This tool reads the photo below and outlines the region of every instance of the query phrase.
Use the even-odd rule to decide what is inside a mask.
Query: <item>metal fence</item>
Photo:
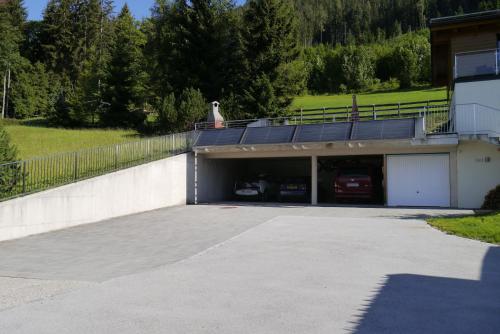
[[[476,103],[471,103],[469,104],[459,104],[455,105],[454,112],[456,123],[457,132],[461,134],[470,135],[485,135],[498,138],[500,137],[500,109],[496,109],[492,107]]]
[[[419,117],[424,117],[425,131],[428,134],[446,134],[455,132],[455,127],[454,120],[452,114],[448,105],[444,106],[431,106],[426,107],[420,112]]]
[[[491,50],[486,50],[469,52],[457,53],[455,56],[454,78],[457,79],[467,77],[474,77],[488,75],[500,75],[500,51],[496,48]]]
[[[130,167],[147,162],[190,151],[193,143],[193,132],[181,133],[146,139],[128,143],[82,150],[75,152],[56,154],[48,156],[4,164],[0,164],[0,201],[66,184],[107,173],[113,171]]]
[[[426,117],[426,129],[427,133],[447,133],[452,131],[452,122],[450,117],[448,100],[433,100],[401,103],[372,105],[359,105],[356,120],[362,121],[406,118]],[[236,120],[196,123],[195,129],[200,130],[218,128],[235,128],[259,126],[271,126],[324,123],[343,122],[348,122],[353,120],[352,106],[346,106],[344,107],[329,107],[309,109],[302,109],[294,111],[291,115],[285,117],[258,119]]]

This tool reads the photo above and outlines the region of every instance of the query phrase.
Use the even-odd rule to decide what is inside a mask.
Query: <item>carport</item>
[[[211,158],[201,154],[197,159],[200,173],[199,182],[205,190],[200,193],[201,202],[225,201],[242,200],[242,198],[235,195],[234,191],[235,184],[245,181],[249,182],[264,179],[269,183],[269,193],[265,201],[278,201],[278,197],[277,192],[281,183],[289,179],[296,178],[304,179],[308,181],[308,190],[311,191],[309,187],[311,176],[311,157],[250,157],[226,158]],[[249,200],[260,200],[257,198],[253,197],[249,197]],[[291,201],[295,201],[285,199],[284,202]]]
[[[440,138],[427,138],[419,133],[418,118],[369,121],[290,125],[285,123],[280,125],[259,123],[259,126],[248,125],[234,128],[215,128],[199,130],[194,144],[195,164],[194,203],[211,203],[231,200],[235,182],[249,175],[268,174],[274,177],[302,176],[308,178],[311,204],[339,202],[333,192],[336,174],[348,168],[369,170],[374,190],[374,196],[363,201],[353,200],[348,203],[364,203],[397,206],[453,206],[456,183],[454,179],[456,165],[449,162],[456,158],[456,139]],[[352,179],[351,185],[358,186],[357,181]]]

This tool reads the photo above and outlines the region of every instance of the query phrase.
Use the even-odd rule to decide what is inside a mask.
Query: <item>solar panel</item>
[[[351,140],[388,139],[402,139],[413,138],[415,133],[415,120],[411,117],[406,119],[383,120],[355,122],[353,125]]]
[[[315,142],[338,141],[342,141],[349,140],[351,131],[352,123],[347,122],[338,123],[316,124],[306,125],[302,125],[298,127],[297,132],[295,136],[294,142]]]
[[[205,130],[201,131],[195,146],[205,146],[228,145],[235,145],[239,144],[240,140],[245,128],[232,128],[230,129],[225,129]]]
[[[247,128],[245,135],[242,141],[242,144],[266,144],[283,143],[287,143],[291,142],[296,126],[277,126],[275,127],[251,127]]]

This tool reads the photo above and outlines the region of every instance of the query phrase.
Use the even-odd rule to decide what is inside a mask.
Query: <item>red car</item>
[[[368,168],[344,168],[339,171],[334,181],[334,191],[336,199],[357,199],[374,200],[374,189],[372,171]]]

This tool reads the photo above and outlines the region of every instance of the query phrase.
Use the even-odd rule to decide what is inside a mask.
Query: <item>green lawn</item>
[[[54,128],[41,126],[23,125],[20,123],[12,123],[8,122],[5,127],[11,138],[12,143],[17,147],[19,159],[24,159],[41,156],[53,153],[76,151],[81,149],[134,141],[139,139],[137,131],[131,130],[101,129],[70,129]]]
[[[433,218],[428,220],[428,223],[432,226],[441,230],[447,233],[496,244],[500,244],[500,212],[490,214],[460,217],[440,218]]]
[[[394,91],[361,93],[357,95],[357,101],[358,105],[385,104],[411,102],[433,100],[446,99],[446,88],[418,88],[420,89]],[[303,108],[307,109],[311,108],[334,107],[341,107],[350,106],[352,103],[352,94],[346,94],[342,95],[306,95],[295,98],[292,105],[292,109],[298,109]]]
[[[74,151],[87,148],[133,141],[138,139],[138,133],[132,130],[100,129],[67,129],[47,127],[43,124],[43,120],[34,120],[28,126],[29,122],[15,121],[6,121],[5,126],[18,150],[18,159],[25,159],[54,153]],[[418,88],[420,89],[394,91],[376,92],[358,94],[358,105],[379,104],[433,100],[446,98],[446,88]],[[352,94],[343,95],[319,95],[315,96],[309,95],[297,97],[293,103],[292,108],[306,108],[339,107],[352,104]]]

